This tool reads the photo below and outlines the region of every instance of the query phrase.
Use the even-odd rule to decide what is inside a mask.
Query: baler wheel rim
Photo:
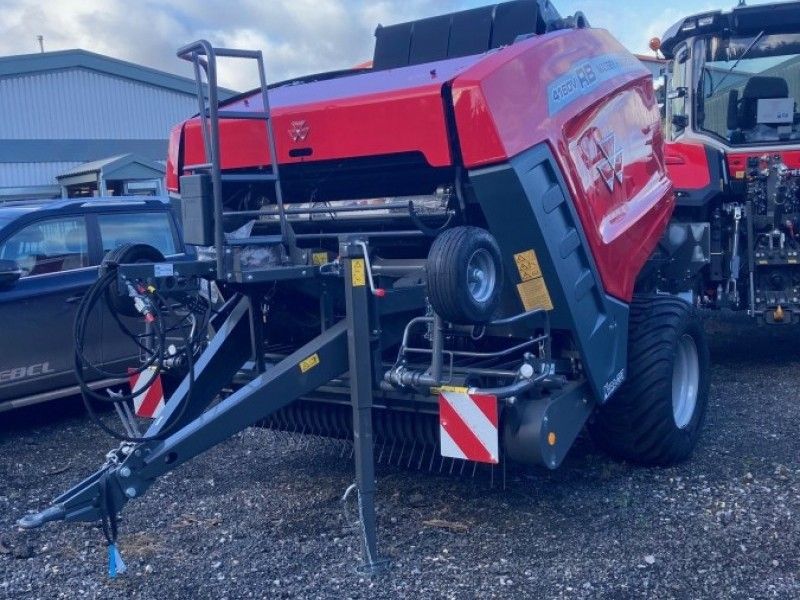
[[[677,428],[684,429],[690,424],[696,408],[700,377],[699,355],[694,338],[688,334],[683,334],[680,339],[677,348],[672,381],[672,400],[673,414]]]
[[[484,248],[477,248],[470,258],[467,265],[467,279],[469,291],[473,299],[477,302],[482,303],[487,302],[495,291],[497,276],[497,271],[495,267],[494,261],[489,251]]]

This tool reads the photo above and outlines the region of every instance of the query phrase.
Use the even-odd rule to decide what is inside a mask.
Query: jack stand
[[[372,428],[373,384],[373,362],[379,341],[372,329],[371,309],[374,299],[367,284],[367,261],[364,255],[366,246],[357,240],[340,241],[340,255],[344,271],[350,385],[353,414],[353,433],[356,479],[360,522],[361,521],[363,562],[358,571],[372,577],[388,569],[389,560],[379,558],[377,543],[377,520],[375,506],[375,494],[376,490]]]

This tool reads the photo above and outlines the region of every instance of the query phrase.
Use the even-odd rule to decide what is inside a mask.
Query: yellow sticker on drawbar
[[[463,394],[468,393],[468,388],[466,387],[452,386],[448,386],[440,386],[438,389],[439,392],[461,393]]]
[[[541,269],[535,252],[532,249],[527,251],[513,255],[522,282],[527,281],[538,277],[542,277]]]
[[[352,283],[353,287],[358,287],[366,285],[365,264],[364,259],[352,259]]]
[[[320,266],[326,264],[328,261],[328,256],[327,252],[316,252],[312,254],[312,264],[315,266]]]
[[[299,363],[299,367],[302,373],[305,373],[311,369],[319,365],[320,361],[319,355],[315,353]]]
[[[553,310],[553,305],[549,292],[543,278],[539,277],[519,284],[517,286],[518,293],[526,312],[538,309]]]

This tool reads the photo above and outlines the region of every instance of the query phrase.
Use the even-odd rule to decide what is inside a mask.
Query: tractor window
[[[786,34],[766,35],[761,33],[746,37],[712,38],[707,39],[704,65],[700,85],[702,94],[698,97],[698,127],[734,145],[783,142],[796,144],[800,139],[800,114],[797,109],[800,98],[800,34]]]
[[[689,55],[688,48],[685,46],[677,52],[672,67],[669,90],[667,94],[667,98],[669,105],[669,109],[668,113],[670,117],[669,129],[671,132],[671,138],[673,139],[682,133],[688,124],[687,106],[688,86],[687,80],[688,76],[688,71]]]

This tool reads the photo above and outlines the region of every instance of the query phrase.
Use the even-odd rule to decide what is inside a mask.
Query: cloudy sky
[[[0,0],[0,55],[38,52],[37,34],[44,36],[45,50],[81,48],[176,73],[190,75],[189,70],[174,56],[177,46],[199,38],[206,38],[216,45],[264,50],[270,80],[355,65],[371,57],[374,30],[377,23],[388,24],[488,4],[492,0],[183,0],[174,3],[164,0]],[[682,16],[712,8],[730,8],[737,0],[672,0],[665,2],[650,0],[554,0],[561,14],[570,14],[582,9],[593,26],[607,28],[633,52],[646,53],[649,38],[659,35]],[[221,83],[237,90],[253,87],[254,79],[244,66],[232,64],[221,72]],[[749,0],[748,4],[758,4],[767,0]]]

